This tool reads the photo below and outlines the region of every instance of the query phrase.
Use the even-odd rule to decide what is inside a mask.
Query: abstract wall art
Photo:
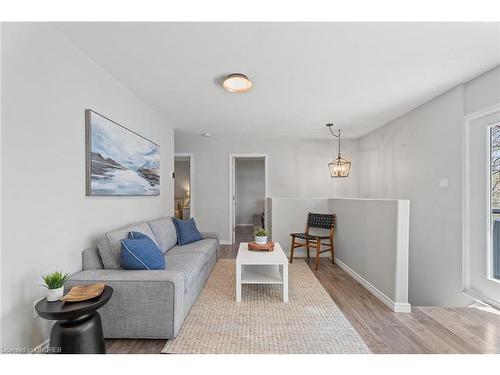
[[[86,119],[86,158],[87,170],[86,179],[87,187],[86,191],[88,196],[152,196],[160,194],[160,146],[140,135],[91,110],[87,109],[85,113]]]

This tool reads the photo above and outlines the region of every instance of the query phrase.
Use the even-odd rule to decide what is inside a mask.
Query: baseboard
[[[397,313],[411,313],[411,304],[407,303],[399,303],[393,302],[393,306],[392,310]]]
[[[232,243],[228,240],[220,240],[219,243],[221,245],[232,245]]]
[[[411,313],[411,305],[408,303],[397,303],[392,300],[382,292],[375,287],[365,279],[354,271],[344,263],[336,257],[335,260],[336,264],[367,289],[371,293],[394,312],[401,313]]]
[[[475,290],[467,288],[466,287],[463,291],[465,294],[483,303],[485,303],[497,309],[500,309],[500,304],[499,302],[489,298],[485,296],[479,292]]]

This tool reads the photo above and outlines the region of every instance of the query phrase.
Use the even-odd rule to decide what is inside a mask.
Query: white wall
[[[2,96],[2,77],[3,73],[2,64],[2,59],[1,55],[2,51],[2,36],[3,24],[4,23],[0,22],[0,315],[2,310],[2,300],[1,296],[2,284],[2,273],[1,269],[2,259],[2,246],[3,242],[2,233],[2,220],[3,216],[2,197],[2,185],[3,185],[1,169],[2,161],[2,138],[3,120],[1,100]],[[2,335],[2,325],[0,321],[0,348],[4,347],[3,346]]]
[[[488,271],[490,244],[486,235],[491,230],[489,216],[484,214],[489,211],[489,172],[489,126],[500,123],[500,66],[473,80],[464,85],[464,105],[467,117],[467,122],[463,129],[466,134],[466,160],[465,173],[464,228],[464,276],[464,290],[471,295],[495,306],[500,307],[500,284],[491,279]]]
[[[201,230],[219,232],[222,241],[229,241],[229,211],[228,207],[229,183],[229,164],[228,159],[230,153],[247,153],[266,154],[268,158],[268,197],[357,197],[357,141],[345,139],[342,143],[342,154],[353,161],[350,179],[332,179],[329,174],[328,163],[336,157],[336,142],[326,134],[326,140],[276,140],[258,141],[250,139],[221,139],[216,133],[210,138],[201,137],[189,138],[175,137],[175,153],[194,153],[196,162],[194,188],[196,207],[195,218]]]
[[[466,144],[467,150],[466,155],[465,181],[464,232],[464,277],[464,289],[470,294],[484,301],[494,305],[500,308],[500,285],[498,281],[490,278],[490,273],[493,269],[490,255],[492,244],[488,237],[492,228],[490,215],[485,214],[490,210],[490,186],[489,182],[490,168],[490,125],[500,124],[500,103],[494,112],[489,110],[481,114],[475,113],[472,118],[468,117],[465,129]]]
[[[171,214],[173,207],[173,130],[153,111],[74,46],[50,25],[29,23],[15,24],[4,24],[2,35],[2,176],[2,276],[1,310],[2,341],[3,347],[28,347],[40,344],[48,333],[40,318],[33,320],[33,301],[44,295],[40,274],[56,270],[74,272],[81,268],[81,250],[94,244],[95,237],[106,231],[128,223]],[[85,197],[85,129],[84,112],[85,108],[91,108],[159,144],[161,148],[161,194],[157,197]]]
[[[480,110],[491,106],[500,103],[500,66],[499,66],[468,82],[464,86],[464,114],[467,115]]]
[[[409,199],[411,203],[410,222],[410,286],[409,291],[410,303],[414,305],[438,305],[461,306],[471,301],[461,291],[461,272],[462,190],[463,125],[464,121],[463,98],[463,91],[461,87],[457,87],[367,135],[359,140],[360,163],[359,197]],[[440,188],[440,179],[448,179],[449,188]]]
[[[245,159],[237,158],[235,162],[236,174],[236,225],[253,223],[253,214],[260,212],[264,212],[265,200],[265,163],[263,158],[259,159]]]
[[[458,86],[360,139],[359,144],[360,163],[359,197],[390,198],[402,198],[411,200],[410,239],[410,300],[411,304],[462,306],[472,301],[462,293],[462,218],[463,196],[464,115],[471,113],[500,102],[500,68],[497,67],[462,86]],[[449,188],[439,188],[442,177],[448,179]]]
[[[174,165],[175,174],[174,185],[175,185],[174,192],[174,198],[185,198],[186,194],[190,189],[190,162],[183,160],[175,160]]]
[[[402,312],[409,311],[408,296],[408,242],[409,204],[408,200],[344,199],[310,198],[268,198],[271,215],[272,240],[280,243],[288,256],[290,252],[290,233],[304,231],[308,212],[325,213],[336,213],[337,219],[335,241],[338,264],[352,275],[393,310]],[[300,257],[306,254],[305,248],[295,249],[295,256]],[[329,257],[329,252],[321,255]],[[311,256],[315,256],[313,250]]]

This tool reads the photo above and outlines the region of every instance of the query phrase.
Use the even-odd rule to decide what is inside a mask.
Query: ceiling
[[[175,129],[178,136],[196,136],[209,131],[213,137],[294,138],[324,138],[330,136],[324,124],[331,122],[342,128],[347,137],[358,137],[388,122],[447,90],[500,64],[500,23],[54,23],[56,27],[86,54],[160,114]],[[253,82],[253,88],[246,94],[230,94],[221,88],[221,78],[232,72],[246,73]]]

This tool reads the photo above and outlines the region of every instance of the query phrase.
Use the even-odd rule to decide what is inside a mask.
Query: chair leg
[[[293,258],[295,246],[295,236],[292,236],[292,240],[290,254],[290,260],[289,260],[291,264],[293,262]]]
[[[309,247],[310,245],[309,240],[306,240],[307,257],[308,258],[310,258],[310,251]]]
[[[335,264],[335,254],[334,243],[332,238],[330,238],[331,252],[332,259],[332,263]]]
[[[321,242],[319,238],[317,240],[316,257],[316,263],[315,270],[317,271],[319,268],[319,260],[320,256]]]

